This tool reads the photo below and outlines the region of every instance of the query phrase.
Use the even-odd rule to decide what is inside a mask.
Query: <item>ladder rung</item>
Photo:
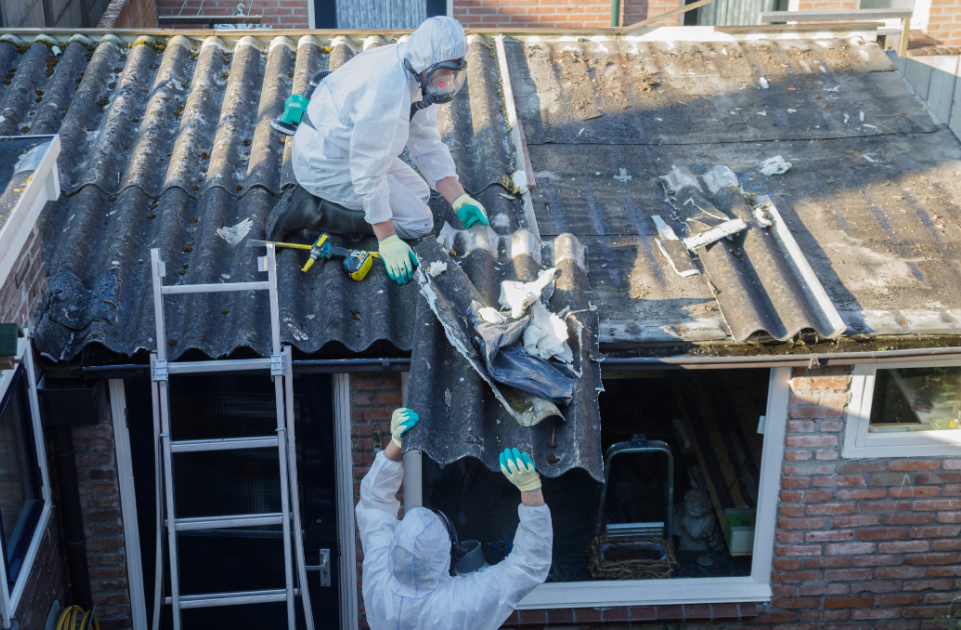
[[[246,514],[223,516],[203,517],[176,519],[175,524],[176,531],[186,531],[220,529],[274,525],[283,524],[283,513]]]
[[[278,447],[278,436],[268,436],[266,437],[254,437],[223,439],[193,440],[173,441],[170,446],[171,452],[175,454],[180,453],[259,448]]]
[[[161,286],[161,294],[209,293],[257,290],[267,290],[269,287],[269,282],[265,281],[259,281],[255,282],[219,283]]]
[[[286,590],[282,589],[266,590],[230,592],[193,595],[181,595],[179,601],[181,609],[203,608],[225,606],[277,602],[286,602]],[[172,597],[166,597],[164,602],[168,605],[172,604]],[[299,596],[301,589],[294,589],[294,596]]]
[[[254,370],[269,370],[271,366],[271,358],[259,358],[236,360],[181,362],[170,362],[166,364],[168,374],[215,373],[219,373]]]

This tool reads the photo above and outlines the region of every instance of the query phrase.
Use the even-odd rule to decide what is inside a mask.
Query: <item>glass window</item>
[[[897,433],[921,431],[958,429],[961,423],[961,367],[945,367],[877,369],[868,429],[869,433]]]
[[[599,399],[602,423],[601,444],[605,454],[605,485],[578,468],[558,478],[542,477],[544,497],[551,510],[554,530],[553,563],[548,582],[588,582],[596,580],[673,579],[744,577],[751,576],[763,437],[757,430],[768,403],[769,370],[734,370],[654,371],[605,374],[605,392]],[[461,541],[477,540],[488,564],[497,564],[509,554],[518,522],[518,493],[501,473],[487,470],[480,462],[469,457],[442,467],[424,456],[424,505],[443,511],[456,527]]]
[[[19,366],[9,388],[0,401],[0,540],[7,573],[6,577],[12,588],[19,574],[43,507],[40,476],[33,433],[33,424],[29,404],[26,373],[23,366]]]

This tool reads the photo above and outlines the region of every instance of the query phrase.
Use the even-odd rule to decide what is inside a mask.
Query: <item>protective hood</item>
[[[390,552],[391,573],[400,585],[400,595],[407,597],[417,597],[426,595],[451,578],[449,574],[451,542],[447,530],[437,515],[425,508],[414,508],[407,512],[395,531]]]
[[[468,48],[467,38],[461,25],[457,20],[444,16],[427,18],[410,36],[406,44],[405,57],[417,73],[422,72],[434,64],[447,60],[460,59],[466,56]]]

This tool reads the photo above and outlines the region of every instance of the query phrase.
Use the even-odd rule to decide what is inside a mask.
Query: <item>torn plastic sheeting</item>
[[[479,311],[489,308],[476,301],[470,305],[469,317],[479,338],[478,343],[490,376],[501,383],[566,406],[571,402],[574,378],[568,369],[564,370],[544,359],[527,353],[514,345],[521,339],[534,317],[529,314],[517,319],[506,319],[501,322],[489,322]]]

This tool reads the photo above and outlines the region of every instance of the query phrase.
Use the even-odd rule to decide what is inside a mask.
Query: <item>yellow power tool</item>
[[[343,268],[354,281],[362,281],[372,267],[373,258],[380,257],[379,253],[360,250],[351,250],[341,247],[331,246],[328,234],[324,233],[311,245],[281,242],[272,242],[277,247],[305,250],[310,252],[308,260],[300,271],[306,274],[320,258],[327,260],[332,258],[343,259]],[[271,241],[248,239],[246,247],[264,247]]]

